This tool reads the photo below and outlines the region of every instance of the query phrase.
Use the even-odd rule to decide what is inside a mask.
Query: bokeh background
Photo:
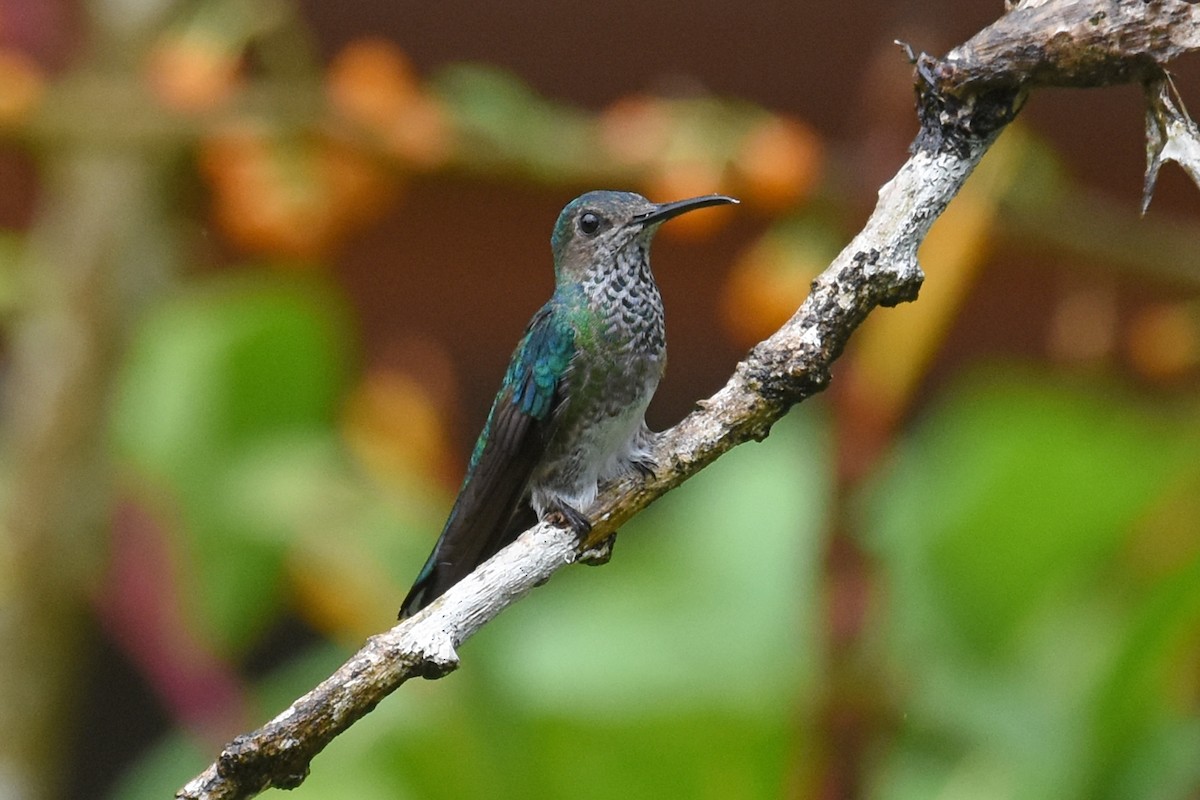
[[[659,201],[722,190],[745,202],[673,221],[660,233],[653,263],[667,303],[671,364],[649,420],[664,428],[721,385],[742,353],[791,315],[815,275],[859,227],[915,132],[911,71],[894,39],[941,54],[1000,13],[994,0],[812,3],[611,1],[597,4],[277,0],[0,0],[0,383],[4,397],[0,478],[0,798],[163,798],[206,765],[227,739],[270,718],[391,621],[437,533],[514,342],[553,286],[547,236],[560,207],[587,188],[633,188]],[[1200,191],[1169,167],[1148,217],[1138,217],[1144,149],[1138,90],[1038,92],[936,226],[921,254],[929,276],[918,303],[873,314],[834,369],[833,388],[780,423],[766,442],[740,448],[629,524],[608,567],[567,570],[469,642],[462,669],[441,682],[409,684],[326,750],[299,798],[1200,798]],[[1177,64],[1183,99],[1200,106],[1200,67]]]

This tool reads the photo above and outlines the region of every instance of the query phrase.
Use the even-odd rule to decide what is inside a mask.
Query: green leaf
[[[907,606],[963,648],[980,656],[992,656],[1012,643],[1014,634],[1050,595],[1092,575],[1118,547],[1136,516],[1160,493],[1165,480],[1178,471],[1189,448],[1164,421],[1113,396],[1112,386],[1069,387],[1008,376],[979,376],[956,391],[919,426],[872,491],[868,541],[890,564],[893,579]]]
[[[879,797],[908,797],[906,786],[940,786],[971,797],[1074,798],[1144,796],[1137,791],[1114,793],[1113,785],[1145,787],[1182,779],[1179,741],[1163,736],[1179,719],[1168,712],[1163,671],[1186,631],[1194,630],[1199,600],[1194,566],[1148,591],[1122,567],[1121,557],[1138,522],[1192,466],[1193,422],[1138,404],[1106,384],[1070,384],[1012,371],[981,373],[950,392],[913,431],[869,491],[864,530],[888,577],[883,622],[888,672],[898,693],[891,699],[906,722],[880,780]],[[1163,768],[1140,781],[1129,769],[1136,756]]]
[[[1178,729],[1189,715],[1186,702],[1172,701],[1172,683],[1181,679],[1190,683],[1198,644],[1196,639],[1200,626],[1200,553],[1174,574],[1151,588],[1134,609],[1110,668],[1099,685],[1094,704],[1095,730],[1092,743],[1100,768],[1095,780],[1095,797],[1149,796],[1150,788],[1170,780],[1200,779],[1200,729],[1192,719],[1192,731],[1181,738],[1162,735],[1166,730]],[[1190,739],[1186,758],[1179,758],[1179,747]],[[1144,790],[1132,791],[1134,781],[1149,784]],[[1113,792],[1110,787],[1126,784],[1126,793]],[[1121,782],[1116,779],[1122,771],[1126,772]]]
[[[164,518],[177,518],[186,543],[186,571],[194,583],[188,594],[211,633],[228,647],[242,646],[278,609],[282,545],[277,532],[255,526],[253,517],[244,514],[238,486],[230,482],[239,465],[265,451],[286,459],[289,450],[279,443],[329,438],[334,407],[343,387],[346,338],[337,300],[321,288],[264,276],[255,279],[223,280],[190,290],[156,310],[136,333],[121,378],[113,418],[114,447],[137,480],[130,482],[148,504],[165,509]]]

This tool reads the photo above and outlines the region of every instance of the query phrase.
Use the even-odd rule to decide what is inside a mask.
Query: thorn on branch
[[[1176,161],[1200,186],[1200,128],[1188,113],[1169,74],[1164,71],[1158,79],[1146,83],[1145,88],[1147,102],[1146,121],[1146,135],[1147,165],[1142,198],[1141,213],[1145,214],[1151,201],[1161,166],[1165,161]]]

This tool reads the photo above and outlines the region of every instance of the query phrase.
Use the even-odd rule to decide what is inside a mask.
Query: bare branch
[[[1156,79],[1168,63],[1200,46],[1200,7],[1178,0],[1135,2],[1124,0],[1028,0],[1017,5],[996,22],[950,52],[943,61],[942,92],[955,95],[984,86],[1032,87],[1045,86],[1088,88]]]
[[[1167,61],[1199,46],[1195,8],[1182,0],[1048,0],[1021,4],[943,60],[923,55],[917,61],[920,132],[913,144],[913,155],[880,191],[877,206],[862,231],[814,282],[811,294],[786,326],[751,350],[725,386],[671,430],[660,435],[654,451],[659,473],[647,482],[631,479],[606,489],[589,512],[595,526],[587,544],[598,543],[643,508],[741,442],[763,439],[790,407],[827,387],[831,368],[851,334],[873,309],[915,299],[923,278],[915,253],[929,230],[1001,130],[1012,120],[1029,86],[1100,86],[1122,81],[1156,79]],[[533,528],[418,615],[377,636],[327,680],[265,726],[230,743],[213,765],[183,788],[176,797],[200,800],[249,797],[269,787],[292,788],[305,779],[311,759],[339,734],[410,677],[439,677],[458,666],[457,647],[498,613],[578,557],[580,547],[572,533],[543,523]]]

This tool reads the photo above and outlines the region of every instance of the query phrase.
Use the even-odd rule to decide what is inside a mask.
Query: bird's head
[[[680,214],[707,207],[739,202],[731,197],[714,194],[656,205],[637,193],[600,190],[586,193],[567,204],[557,220],[551,239],[557,280],[582,280],[590,273],[616,265],[619,253],[633,249],[648,252],[650,242],[659,225]]]

